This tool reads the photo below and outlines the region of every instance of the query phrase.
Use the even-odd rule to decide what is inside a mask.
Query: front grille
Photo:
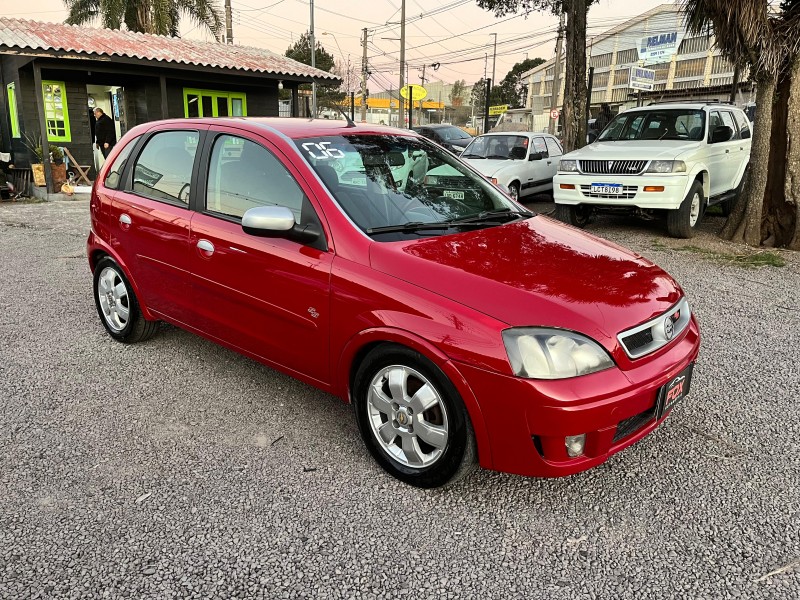
[[[587,174],[599,174],[604,175],[608,174],[629,175],[638,175],[642,173],[647,165],[647,161],[643,160],[617,160],[613,161],[605,160],[580,160],[578,165],[581,172]]]
[[[614,438],[612,443],[616,443],[633,434],[640,430],[650,422],[655,419],[656,413],[656,407],[654,406],[649,409],[632,417],[619,422]]]
[[[621,199],[631,199],[635,197],[638,190],[638,186],[623,186],[622,190],[623,194],[609,194],[591,193],[591,185],[582,185],[580,186],[583,195],[587,197],[596,198]]]
[[[646,329],[623,338],[621,339],[627,349],[632,353],[637,353],[642,348],[653,342],[653,334],[651,329]]]

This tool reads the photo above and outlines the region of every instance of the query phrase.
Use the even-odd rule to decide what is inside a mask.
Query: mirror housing
[[[529,157],[529,161],[532,161],[541,160],[545,158],[545,153],[543,152],[532,152]]]
[[[733,130],[729,126],[721,125],[723,126],[718,126],[713,130],[711,140],[711,144],[729,141],[733,136]]]
[[[293,213],[289,208],[282,206],[264,206],[252,208],[246,211],[242,218],[242,229],[247,234],[260,237],[269,237],[284,238],[308,245],[313,245],[322,239],[322,232],[317,224],[313,223],[303,224],[296,224]]]

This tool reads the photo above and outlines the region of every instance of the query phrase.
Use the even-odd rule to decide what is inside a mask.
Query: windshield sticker
[[[314,160],[327,160],[344,158],[345,154],[337,148],[331,148],[329,147],[332,142],[327,141],[317,143],[311,142],[303,143],[302,147]]]

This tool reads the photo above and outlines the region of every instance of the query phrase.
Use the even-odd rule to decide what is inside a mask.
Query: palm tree
[[[179,36],[179,23],[181,15],[187,16],[198,25],[206,28],[216,37],[222,29],[221,13],[213,0],[64,0],[69,13],[65,23],[79,25],[90,23],[99,18],[103,27],[114,29],[121,29],[123,25],[130,31],[170,36]]]
[[[737,203],[722,232],[724,238],[757,246],[763,243],[800,249],[800,0],[784,0],[779,6],[771,6],[768,0],[682,0],[687,26],[692,33],[699,34],[713,26],[716,45],[725,57],[739,67],[747,67],[757,86],[758,97],[748,179],[743,189],[741,201]]]

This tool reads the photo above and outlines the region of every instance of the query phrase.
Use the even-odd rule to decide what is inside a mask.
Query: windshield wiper
[[[498,155],[490,155],[486,157],[489,159],[496,159],[505,160],[509,157],[506,156]]]
[[[478,223],[473,223],[469,222],[463,223],[457,223],[453,221],[444,221],[435,223],[427,222],[409,222],[402,224],[376,227],[367,229],[366,232],[368,235],[397,232],[406,233],[412,233],[420,231],[445,230],[464,225],[478,225]]]
[[[470,154],[472,153],[468,154],[463,154],[462,153],[461,158],[480,158],[482,159],[486,157],[475,154]]]
[[[450,223],[458,225],[484,223],[492,221],[498,221],[498,218],[509,217],[508,221],[520,218],[529,218],[535,214],[527,211],[513,211],[508,208],[499,209],[484,211],[472,216],[450,221]]]

